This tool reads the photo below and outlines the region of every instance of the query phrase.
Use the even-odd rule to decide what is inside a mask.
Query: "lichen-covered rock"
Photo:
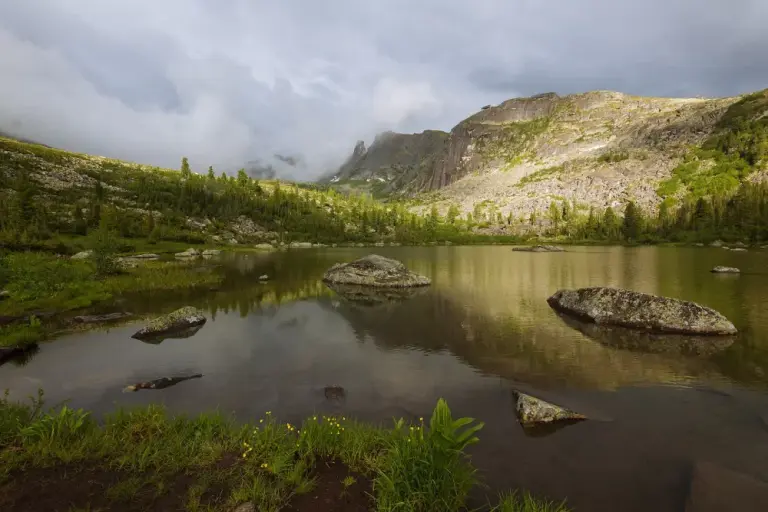
[[[519,252],[564,252],[564,248],[558,246],[550,245],[534,245],[536,246],[524,247],[515,247],[511,250]]]
[[[87,259],[92,257],[93,255],[93,251],[91,250],[85,250],[87,251],[82,251],[77,253],[71,257],[71,259],[76,260]]]
[[[401,262],[378,255],[372,254],[352,262],[335,264],[325,273],[323,280],[328,283],[393,288],[425,286],[432,283],[427,277],[409,271]]]
[[[734,267],[720,266],[716,266],[710,271],[713,273],[740,273],[740,269]]]
[[[548,304],[554,309],[598,324],[615,325],[654,332],[705,335],[728,335],[737,333],[735,326],[719,312],[692,302],[658,296],[622,289],[602,287],[593,287],[574,290],[560,290],[547,299]]]
[[[528,426],[559,421],[574,421],[587,419],[586,416],[550,403],[546,401],[518,391],[514,392],[516,403],[516,411],[520,422],[524,425]]]
[[[290,248],[310,248],[312,247],[312,243],[308,242],[291,242],[289,245]]]
[[[261,244],[256,244],[252,247],[259,250],[270,251],[275,250],[275,247],[273,245],[266,243],[259,243]]]
[[[187,306],[164,316],[155,319],[146,326],[134,334],[133,337],[138,339],[149,338],[187,329],[204,324],[206,320],[205,316],[197,309],[191,306]]]
[[[721,240],[716,240],[709,244],[710,248],[711,247],[719,248],[724,246],[724,242]]]
[[[194,258],[200,256],[201,254],[199,250],[192,248],[188,248],[188,249],[182,252],[178,253],[175,254],[176,257],[181,258]]]

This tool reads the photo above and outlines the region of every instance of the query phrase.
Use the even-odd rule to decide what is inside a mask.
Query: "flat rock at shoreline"
[[[432,284],[429,278],[409,271],[402,262],[375,254],[371,254],[352,262],[335,264],[325,274],[323,279],[326,283],[356,285],[363,286],[389,288],[418,287]]]
[[[526,426],[532,426],[561,421],[577,421],[587,419],[586,416],[518,391],[513,391],[516,403],[516,410],[520,423]]]
[[[710,271],[713,273],[740,273],[740,269],[734,267],[720,266],[716,266]]]
[[[200,326],[206,322],[206,318],[200,311],[193,307],[188,306],[177,310],[167,315],[154,319],[146,326],[135,333],[132,337],[140,340],[158,337],[179,331],[183,331]]]
[[[195,258],[201,256],[201,252],[199,250],[192,248],[188,248],[188,249],[182,252],[174,254],[178,258]]]
[[[128,312],[116,312],[102,315],[84,315],[73,317],[75,322],[88,324],[99,323],[111,322],[130,317],[133,315]]]
[[[593,287],[574,290],[560,290],[547,299],[548,304],[555,310],[601,325],[614,325],[653,332],[702,335],[730,335],[738,333],[736,327],[723,315],[712,309],[692,302],[652,295],[623,289],[603,287]]]
[[[565,250],[563,247],[551,245],[533,245],[535,246],[517,247],[513,247],[512,250],[518,252],[564,252]]]

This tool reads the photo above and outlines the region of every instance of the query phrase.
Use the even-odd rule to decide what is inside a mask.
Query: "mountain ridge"
[[[403,171],[391,164],[403,162],[391,156],[402,150],[400,146],[373,143],[356,161],[369,162],[371,152],[378,167],[357,165],[349,160],[342,168],[344,181],[353,183],[360,177],[379,179],[379,194],[415,197],[420,203],[435,204],[443,215],[453,204],[462,213],[476,212],[478,205],[483,203],[505,216],[524,217],[546,210],[552,202],[569,201],[587,209],[612,207],[621,210],[626,203],[634,200],[644,211],[655,212],[667,197],[658,193],[659,186],[674,177],[676,168],[697,148],[718,133],[734,129],[718,124],[747,99],[757,98],[753,119],[764,119],[768,110],[768,89],[755,93],[723,98],[660,98],[636,96],[613,91],[593,91],[562,96],[550,92],[524,98],[512,98],[497,105],[487,106],[458,123],[445,137],[442,145],[421,148],[420,160]],[[403,145],[413,144],[419,134],[389,137]],[[764,161],[751,165],[761,178],[765,175],[766,166]],[[403,187],[401,175],[407,175],[407,186]],[[416,211],[423,211],[429,206],[415,206]]]

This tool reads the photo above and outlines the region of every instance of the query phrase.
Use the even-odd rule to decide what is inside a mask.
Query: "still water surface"
[[[491,492],[519,487],[556,499],[565,499],[579,511],[675,511],[683,509],[692,463],[706,460],[768,482],[768,251],[739,253],[707,248],[571,248],[565,253],[521,253],[500,247],[377,248],[375,252],[402,260],[408,267],[433,279],[433,286],[402,303],[365,307],[343,300],[319,281],[328,266],[370,253],[371,249],[297,250],[283,253],[221,256],[228,278],[218,291],[125,298],[120,307],[136,313],[164,313],[186,304],[206,309],[209,321],[195,336],[149,344],[130,338],[138,324],[67,336],[47,345],[23,367],[8,364],[0,368],[0,388],[10,388],[13,397],[21,399],[44,387],[49,405],[68,398],[71,405],[103,413],[118,407],[162,401],[171,411],[193,413],[217,408],[247,422],[270,410],[283,420],[295,422],[314,412],[341,413],[368,421],[389,422],[392,417],[427,417],[439,396],[447,399],[455,415],[476,417],[487,424],[471,454]],[[556,289],[598,285],[616,286],[700,302],[724,313],[742,331],[737,341],[725,350],[705,356],[638,352],[614,348],[608,340],[586,335],[564,322],[545,302]],[[528,436],[517,423],[511,390],[520,389],[588,415],[592,419],[546,435]],[[167,389],[124,394],[120,389],[129,384],[161,377],[198,373],[205,376]],[[326,400],[324,386],[343,385],[347,398],[342,402]],[[741,267],[741,276],[709,274],[715,264]],[[274,278],[266,284],[257,281],[264,272]]]

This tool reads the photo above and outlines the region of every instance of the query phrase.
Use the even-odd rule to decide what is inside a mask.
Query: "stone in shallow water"
[[[102,315],[83,315],[74,317],[74,321],[81,323],[91,324],[92,323],[101,323],[114,321],[133,316],[128,312],[116,312]]]
[[[524,247],[515,247],[511,250],[518,252],[563,252],[566,250],[562,247],[551,245],[534,245],[536,246]]]
[[[740,273],[740,269],[734,267],[720,266],[716,266],[710,271],[713,273]]]
[[[768,510],[768,483],[755,479],[751,477],[716,465],[708,462],[697,462],[693,469],[689,494],[686,503],[685,512],[723,512],[727,511],[750,512],[764,512]]]
[[[399,261],[374,254],[372,254],[349,263],[340,263],[333,266],[325,273],[323,280],[328,283],[390,288],[413,287],[430,285],[431,281],[426,277],[410,271]]]
[[[735,326],[719,312],[692,302],[652,295],[623,289],[603,287],[593,287],[574,290],[560,290],[547,299],[548,304],[554,309],[600,325],[615,325],[653,332],[704,335],[728,335],[737,333]]]
[[[132,338],[141,339],[147,339],[173,333],[177,331],[183,331],[195,327],[200,326],[206,322],[206,318],[200,311],[193,307],[187,306],[164,316],[154,319],[146,326],[134,334]]]
[[[555,422],[560,421],[575,421],[587,419],[586,416],[550,403],[546,401],[518,391],[514,391],[516,403],[516,409],[519,420],[525,426],[530,426]]]
[[[200,256],[201,254],[199,250],[192,248],[188,248],[188,249],[182,252],[178,253],[175,254],[176,257],[181,258],[194,258]]]

